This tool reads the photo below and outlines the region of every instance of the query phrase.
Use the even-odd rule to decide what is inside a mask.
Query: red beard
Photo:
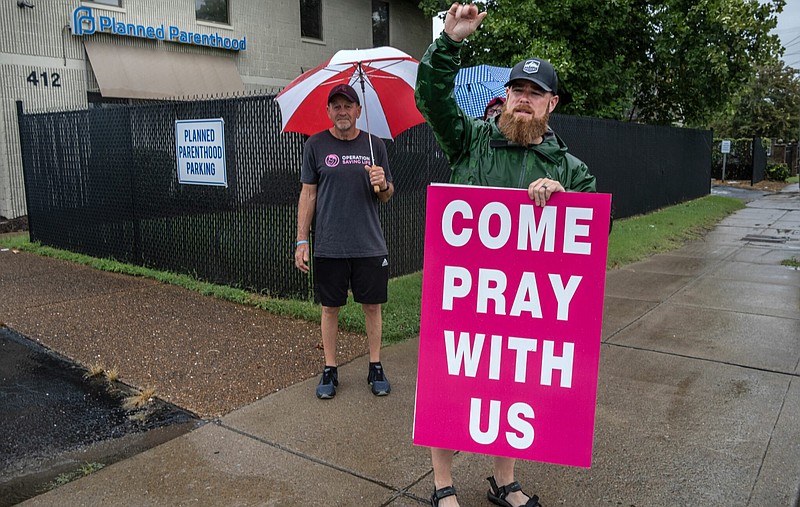
[[[516,144],[527,146],[542,138],[547,131],[549,118],[549,112],[540,117],[533,116],[529,118],[519,117],[512,114],[516,111],[524,111],[533,113],[533,110],[524,105],[516,106],[513,111],[508,111],[505,106],[497,122],[499,130],[503,133],[505,137]]]

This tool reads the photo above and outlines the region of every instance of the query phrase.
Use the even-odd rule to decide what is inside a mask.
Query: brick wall
[[[201,33],[218,33],[223,36],[247,39],[247,50],[238,52],[198,46],[98,33],[87,38],[106,43],[158,48],[165,51],[210,54],[233,58],[247,90],[275,90],[284,86],[303,71],[315,67],[341,49],[372,48],[371,0],[323,0],[323,41],[302,40],[300,36],[300,0],[229,0],[229,26],[195,20],[194,3],[190,0],[124,0],[122,8],[75,0],[34,0],[35,8],[21,8],[12,0],[0,1],[0,217],[13,218],[26,214],[15,101],[22,100],[26,111],[46,111],[83,109],[87,107],[87,91],[99,91],[83,47],[83,37],[73,36],[69,28],[73,9],[79,6],[92,7],[124,23],[177,26],[186,31]],[[390,5],[390,44],[419,59],[430,42],[431,21],[423,16],[413,0],[391,0]],[[38,80],[38,85],[27,79],[33,74]]]

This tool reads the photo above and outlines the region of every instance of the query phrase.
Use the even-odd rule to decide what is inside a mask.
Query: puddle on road
[[[110,383],[103,377],[85,379],[86,370],[8,328],[0,326],[0,507],[13,505],[50,489],[55,482],[81,469],[98,468],[132,456],[199,427],[204,423],[185,410],[157,399],[134,411],[126,411],[122,407],[125,398],[135,393],[131,388],[118,382]]]
[[[749,202],[761,198],[770,192],[761,191],[761,190],[727,186],[723,186],[713,185],[709,194],[727,197],[737,198],[746,202]]]

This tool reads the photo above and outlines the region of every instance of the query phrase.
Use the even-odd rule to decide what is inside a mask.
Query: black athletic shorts
[[[330,258],[314,257],[313,261],[315,289],[323,306],[332,307],[340,307],[346,305],[348,289],[352,289],[355,302],[363,304],[384,304],[387,300],[387,291],[389,275],[389,265],[387,256],[361,258]]]

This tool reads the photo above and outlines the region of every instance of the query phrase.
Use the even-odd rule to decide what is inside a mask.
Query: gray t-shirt
[[[378,214],[378,200],[369,181],[369,173],[363,166],[371,164],[368,134],[362,131],[354,140],[344,141],[336,138],[326,130],[310,137],[305,144],[301,178],[302,183],[317,185],[317,196],[315,212],[314,255],[318,257],[339,258],[374,257],[388,255],[387,249]],[[387,181],[392,181],[385,145],[380,138],[372,136],[375,164],[383,167]]]

